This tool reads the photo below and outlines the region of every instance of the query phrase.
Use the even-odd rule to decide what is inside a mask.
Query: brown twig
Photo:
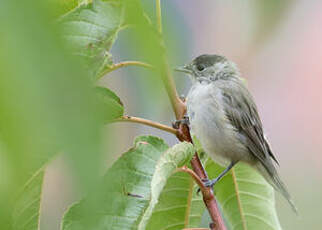
[[[184,166],[182,167],[177,169],[176,171],[180,172],[184,172],[190,174],[190,175],[198,185],[201,189],[205,189],[206,187],[205,188],[204,184],[198,175],[192,170],[186,166]]]
[[[176,119],[178,120],[182,119],[186,112],[186,108],[185,104],[180,98],[177,93],[175,83],[171,73],[167,59],[166,60],[166,57],[163,58],[164,66],[162,73],[162,79],[164,84],[171,103],[173,109],[175,114]]]
[[[112,120],[111,123],[118,122],[128,122],[144,124],[145,125],[159,129],[173,134],[176,135],[178,135],[178,130],[166,125],[160,124],[160,123],[145,119],[137,117],[131,116],[122,116],[122,117]]]
[[[182,229],[185,230],[209,230],[209,228],[184,228],[186,229]]]
[[[226,228],[218,207],[217,202],[214,196],[212,189],[209,187],[201,186],[197,183],[199,186],[203,196],[203,200],[208,210],[210,216],[213,222],[214,223],[210,223],[210,225],[211,229],[216,230],[226,230]],[[193,170],[198,177],[199,177],[199,181],[205,180],[209,179],[206,172],[201,162],[197,153],[197,151],[194,156],[190,162]],[[192,143],[192,139],[190,133],[189,127],[187,125],[183,124],[184,125],[180,125],[179,131],[180,135],[179,136],[177,135],[178,139],[182,141],[187,141]]]
[[[106,74],[123,67],[128,66],[138,66],[151,69],[155,68],[151,65],[150,64],[138,61],[124,61],[112,65],[107,68],[101,72],[99,78],[104,77],[102,76],[106,75]]]
[[[184,102],[180,99],[176,90],[175,82],[174,82],[166,56],[164,51],[163,62],[162,75],[162,79],[166,89],[168,95],[177,120],[183,119],[186,112],[186,106]],[[222,218],[216,201],[211,188],[199,185],[203,196],[203,200],[207,208],[213,223],[210,224],[213,230],[226,230],[223,219]],[[190,163],[194,172],[199,178],[199,182],[208,178],[207,174],[196,152]],[[177,138],[181,141],[185,141],[193,143],[190,133],[189,127],[185,124],[181,124],[178,129]],[[162,32],[161,23],[161,11],[160,0],[156,0],[157,5],[156,9],[157,9],[158,30],[161,36],[161,30]],[[161,37],[161,43],[163,43],[162,36]]]
[[[211,188],[204,186],[202,181],[208,178],[207,174],[196,152],[191,161],[192,170],[186,167],[179,169],[190,174],[199,186],[203,196],[203,200],[207,208],[213,223],[209,223],[212,230],[226,230],[224,223],[219,210],[213,193]],[[177,120],[183,119],[186,112],[186,105],[179,97],[177,93],[176,88],[165,53],[163,53],[162,62],[163,68],[161,68],[161,75],[164,84]],[[190,133],[189,127],[185,124],[181,124],[178,129],[174,129],[168,126],[145,119],[134,117],[124,116],[113,121],[114,122],[120,121],[123,122],[131,122],[144,124],[153,127],[175,134],[180,141],[185,141],[193,143]],[[149,68],[154,68],[150,65],[145,63],[133,61],[129,61],[116,64],[102,72],[102,76],[107,73],[122,67],[124,66],[135,65],[141,66]],[[160,35],[160,41],[163,45],[162,33],[161,12],[161,7],[160,0],[156,0],[157,22],[157,28]]]
[[[214,230],[226,230],[223,219],[222,218],[216,201],[211,188],[203,186],[200,187],[203,197],[204,202],[207,208],[211,218],[213,222],[211,225]],[[186,109],[185,105],[179,98],[177,93],[175,89],[174,81],[169,79],[172,75],[163,75],[164,82],[169,95],[177,120],[182,119],[185,113]],[[200,179],[200,180],[204,180],[208,179],[207,173],[206,173],[197,153],[196,152],[190,163],[191,163],[192,168],[195,173]],[[192,143],[192,139],[190,133],[189,127],[185,124],[181,124],[177,136],[180,141],[186,141]],[[180,101],[181,103],[177,102]]]

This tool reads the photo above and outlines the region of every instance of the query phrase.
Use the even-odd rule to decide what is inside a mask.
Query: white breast
[[[204,149],[212,158],[216,162],[223,165],[227,165],[232,159],[239,160],[243,147],[237,138],[237,134],[234,128],[230,124],[226,117],[223,106],[221,90],[214,85],[214,83],[207,84],[199,83],[195,83],[189,92],[187,99],[187,110],[190,121],[192,133],[199,139]]]

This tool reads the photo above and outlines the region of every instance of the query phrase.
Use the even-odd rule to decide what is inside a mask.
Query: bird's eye
[[[198,72],[199,71],[203,71],[205,68],[206,67],[202,64],[201,64],[197,65]]]

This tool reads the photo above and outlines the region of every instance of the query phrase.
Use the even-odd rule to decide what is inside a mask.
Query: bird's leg
[[[173,128],[178,129],[179,129],[180,124],[185,124],[189,126],[190,124],[189,118],[186,114],[183,118],[184,119],[176,120],[176,121],[172,123]]]
[[[186,98],[185,95],[182,94],[182,96],[181,94],[179,98],[184,102],[186,102]]]
[[[226,169],[222,172],[221,173],[218,177],[212,180],[208,180],[210,179],[204,181],[204,185],[207,187],[213,187],[222,177],[226,175],[229,171],[237,162],[233,161],[232,161]]]

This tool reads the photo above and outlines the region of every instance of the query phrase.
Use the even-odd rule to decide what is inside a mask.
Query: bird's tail
[[[275,190],[282,194],[282,195],[288,202],[292,208],[295,213],[298,214],[298,211],[287,189],[285,185],[279,176],[277,171],[273,164],[272,165],[271,161],[268,167],[266,166],[264,167],[261,163],[258,167],[260,172],[271,185]]]

